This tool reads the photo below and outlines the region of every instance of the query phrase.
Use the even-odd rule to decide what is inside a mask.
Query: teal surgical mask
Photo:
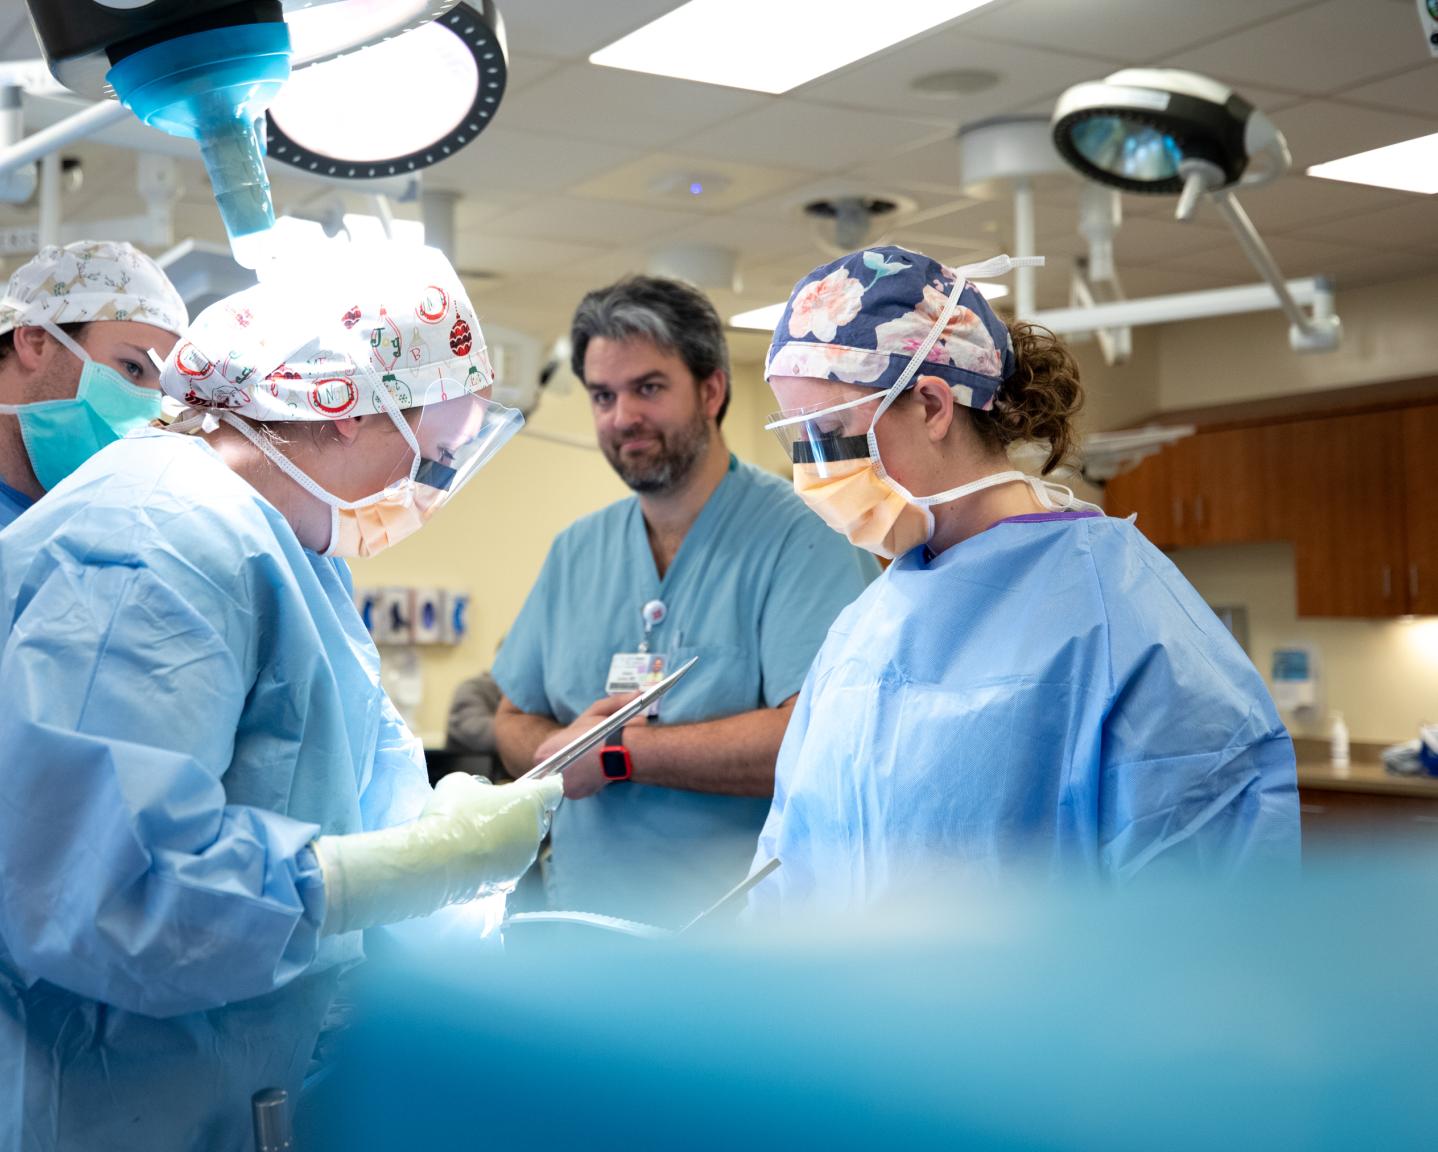
[[[44,489],[51,490],[103,447],[161,416],[161,392],[128,382],[117,370],[93,360],[83,348],[57,326],[41,322],[43,329],[84,362],[75,398],[16,405],[0,405],[0,413],[15,415],[19,421],[23,440],[37,480]]]

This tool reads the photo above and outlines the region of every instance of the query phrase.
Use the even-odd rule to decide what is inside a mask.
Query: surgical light
[[[926,4],[888,5],[879,10],[870,0],[827,0],[826,4],[776,3],[771,0],[691,0],[588,57],[592,64],[773,94],[780,94],[988,4],[994,0],[931,0]]]
[[[1101,81],[1075,85],[1061,95],[1051,117],[1053,142],[1060,155],[1081,174],[1096,183],[1130,193],[1178,196],[1175,218],[1189,221],[1205,196],[1226,220],[1247,257],[1267,282],[1290,321],[1290,343],[1297,351],[1329,350],[1337,346],[1341,330],[1338,318],[1315,306],[1312,315],[1301,308],[1273,258],[1232,191],[1237,187],[1256,185],[1284,175],[1292,162],[1284,137],[1267,116],[1226,85],[1193,73],[1170,69],[1126,69]]]
[[[1425,194],[1438,193],[1438,133],[1435,133],[1311,166],[1306,170],[1308,176]]]
[[[271,104],[268,125],[269,154],[273,159],[308,172],[343,179],[368,179],[408,174],[445,160],[473,141],[493,121],[507,82],[507,55],[502,21],[492,3],[462,4],[422,27],[358,52],[299,70]]]
[[[1286,142],[1268,117],[1227,86],[1200,75],[1172,69],[1128,69],[1113,74],[1103,81],[1076,85],[1061,95],[1052,116],[1053,140],[1060,154],[1086,177],[1126,192],[1145,194],[1185,194],[1185,200],[1212,189],[1269,180],[1287,171],[1290,163]]]
[[[257,124],[295,69],[404,33],[456,8],[456,0],[165,0],[28,0],[32,22],[51,73],[71,90],[96,98],[115,96],[144,123],[198,143],[236,258],[250,264],[261,254],[275,217]],[[485,2],[485,23],[497,28],[497,18]]]

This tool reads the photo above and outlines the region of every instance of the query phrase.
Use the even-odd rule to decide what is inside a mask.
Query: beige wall
[[[1286,320],[1276,311],[1168,326],[1159,329],[1159,408],[1178,409],[1438,374],[1438,334],[1435,330],[1432,301],[1438,298],[1438,275],[1346,290],[1339,283],[1335,308],[1344,325],[1342,347],[1330,353],[1298,355],[1288,349]]]
[[[598,450],[548,442],[529,432],[548,433],[595,442],[587,395],[577,388],[565,396],[546,395],[526,431],[516,436],[424,531],[375,558],[352,564],[357,589],[395,585],[468,590],[472,595],[469,636],[458,646],[420,648],[424,693],[416,727],[424,738],[441,742],[448,705],[456,685],[490,666],[496,646],[523,604],[555,536],[576,519],[628,494]],[[731,449],[742,458],[782,473],[785,459],[776,442],[761,426],[773,403],[756,365],[736,365],[731,404],[723,429]]]
[[[1171,558],[1211,605],[1245,605],[1249,611],[1250,655],[1265,679],[1270,681],[1274,649],[1304,645],[1317,654],[1320,702],[1312,716],[1289,725],[1294,735],[1327,736],[1330,710],[1342,711],[1353,740],[1389,743],[1414,738],[1419,722],[1438,722],[1438,618],[1379,621],[1315,620],[1297,619],[1291,545],[1266,544],[1179,550]]]
[[[1183,409],[1438,374],[1438,332],[1433,324],[1431,300],[1438,297],[1438,275],[1344,291],[1340,284],[1336,308],[1344,323],[1344,345],[1334,353],[1299,355],[1288,350],[1285,320],[1276,312],[1167,326],[1142,332],[1148,351],[1122,370],[1106,370],[1094,350],[1083,357],[1086,377],[1099,406],[1087,426],[1112,429],[1158,410]],[[1296,614],[1292,547],[1277,544],[1183,550],[1172,557],[1209,603],[1248,607],[1252,658],[1267,678],[1274,648],[1294,644],[1308,645],[1319,654],[1324,700],[1315,716],[1293,725],[1296,735],[1327,735],[1329,709],[1342,710],[1354,740],[1395,741],[1413,738],[1418,722],[1438,720],[1438,618],[1405,621],[1299,620]],[[1144,408],[1145,378],[1154,404]]]

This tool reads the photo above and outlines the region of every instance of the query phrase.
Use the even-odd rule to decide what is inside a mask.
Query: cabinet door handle
[[[1384,599],[1389,599],[1392,595],[1392,567],[1388,564],[1382,565],[1382,594]]]
[[[1204,522],[1204,498],[1200,495],[1195,498],[1194,505],[1194,518],[1196,526],[1202,526]]]
[[[1176,528],[1182,528],[1184,519],[1183,512],[1183,502],[1181,498],[1173,498],[1173,515],[1174,523]]]
[[[1417,563],[1411,563],[1409,567],[1409,590],[1410,598],[1413,603],[1410,608],[1416,605],[1419,595],[1419,567]]]

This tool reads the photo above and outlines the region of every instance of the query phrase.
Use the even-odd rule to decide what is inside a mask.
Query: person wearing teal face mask
[[[161,415],[158,369],[148,354],[167,355],[188,322],[185,304],[158,264],[127,243],[80,241],[63,247],[47,247],[12,276],[0,304],[0,529],[7,525],[102,447]]]

